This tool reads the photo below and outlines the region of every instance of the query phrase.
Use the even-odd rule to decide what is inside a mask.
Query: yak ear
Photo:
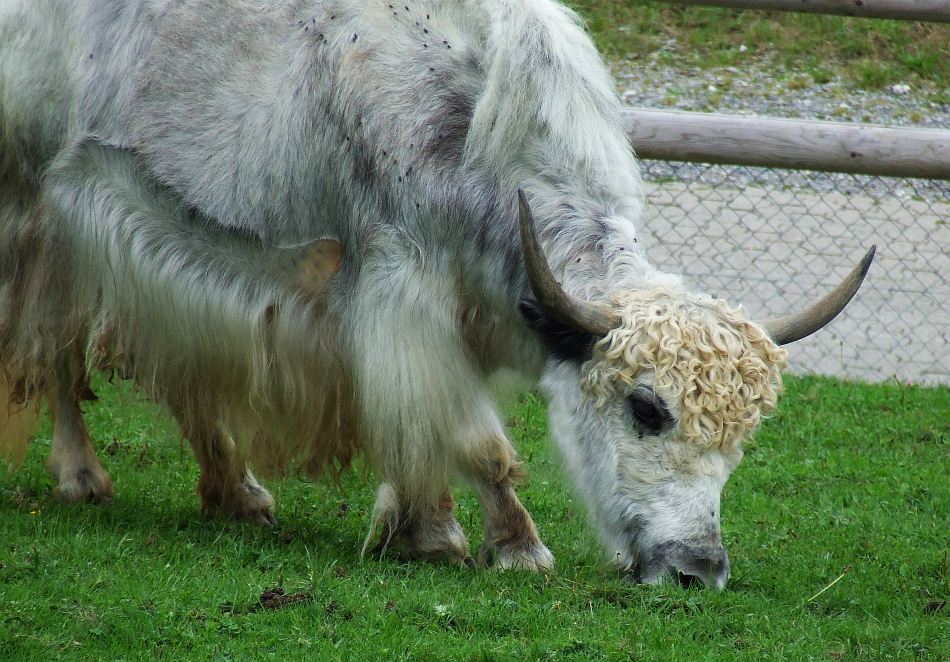
[[[588,332],[566,325],[545,310],[542,306],[532,299],[523,299],[519,305],[519,309],[528,326],[538,334],[546,350],[552,357],[562,361],[583,362],[590,359],[597,337]]]

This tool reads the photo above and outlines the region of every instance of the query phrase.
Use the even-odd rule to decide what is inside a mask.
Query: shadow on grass
[[[304,555],[357,563],[367,521],[360,509],[345,519],[326,512],[312,512],[304,508],[306,504],[294,503],[296,495],[287,495],[285,508],[278,507],[279,524],[275,527],[266,527],[221,516],[208,516],[201,513],[197,495],[192,495],[190,504],[185,502],[181,494],[172,490],[158,498],[130,490],[118,491],[114,499],[106,503],[65,504],[44,485],[37,488],[21,485],[0,486],[0,519],[6,528],[29,527],[32,519],[35,526],[61,534],[71,532],[97,535],[106,540],[117,537],[141,541],[143,549],[153,548],[157,557],[167,552],[169,543],[184,544],[214,552],[226,546],[251,547],[262,549],[283,549]]]

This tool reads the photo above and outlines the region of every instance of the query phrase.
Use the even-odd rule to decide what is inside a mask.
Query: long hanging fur
[[[21,315],[28,309],[36,309],[36,302],[46,283],[46,279],[31,277],[32,265],[42,259],[43,247],[39,207],[35,200],[36,191],[19,180],[15,173],[16,164],[7,153],[0,152],[0,464],[6,462],[12,469],[18,467],[25,457],[28,442],[38,419],[40,398],[48,383],[49,373],[46,367],[51,362],[51,356],[45,356],[43,346],[50,346],[49,327],[19,324]]]
[[[39,406],[36,398],[20,403],[0,371],[0,466],[5,461],[13,471],[20,466],[25,458],[28,442],[35,429],[39,415]]]
[[[260,472],[274,474],[302,465],[311,475],[337,460],[345,465],[353,455],[357,433],[351,410],[352,390],[335,354],[332,314],[327,311],[326,294],[335,268],[327,269],[326,241],[295,248],[275,249],[252,236],[216,228],[199,215],[182,210],[162,187],[145,184],[140,165],[131,153],[86,141],[63,153],[46,173],[43,227],[46,254],[26,266],[30,279],[43,281],[48,312],[19,308],[19,327],[51,327],[57,319],[69,318],[43,354],[54,354],[57,348],[78,344],[84,347],[90,369],[111,369],[135,378],[155,399],[170,406],[186,433],[192,426],[217,426],[230,436]],[[60,282],[48,276],[51,269],[70,274]],[[34,383],[42,383],[43,376],[27,373]]]

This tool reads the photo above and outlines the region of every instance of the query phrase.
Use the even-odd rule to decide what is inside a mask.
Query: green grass
[[[545,438],[544,408],[535,396],[523,396],[509,425],[531,476],[520,492],[559,564],[555,575],[543,576],[358,559],[373,494],[373,481],[358,471],[346,475],[339,487],[329,482],[310,485],[295,479],[272,482],[282,526],[277,531],[200,517],[195,493],[197,466],[170,421],[124,386],[101,385],[101,401],[89,407],[88,420],[118,494],[110,506],[65,506],[51,496],[52,483],[41,466],[49,445],[48,423],[32,446],[24,468],[0,481],[0,659],[248,659],[252,658],[488,660],[499,659],[945,659],[950,651],[948,552],[950,513],[950,390],[848,384],[826,379],[791,379],[779,413],[765,424],[723,494],[723,534],[733,562],[733,578],[725,593],[627,584],[605,565],[579,503],[570,493]],[[273,611],[254,609],[262,590],[277,586],[309,594],[310,601]],[[459,520],[478,545],[478,508],[468,490],[460,490]]]
[[[945,94],[950,84],[950,25],[842,17],[826,15],[753,11],[706,7],[687,7],[637,0],[573,0],[569,3],[584,16],[598,45],[609,59],[637,58],[663,49],[667,62],[699,67],[730,66],[741,67],[750,60],[767,56],[771,62],[790,71],[816,72],[826,83],[831,72],[841,75],[845,82],[861,88],[876,89],[898,82],[911,83],[930,95]],[[675,50],[663,47],[672,39],[676,40]],[[739,51],[743,44],[748,49],[744,54]]]

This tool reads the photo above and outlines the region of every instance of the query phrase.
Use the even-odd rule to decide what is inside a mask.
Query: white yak
[[[339,467],[360,451],[381,480],[371,534],[410,557],[468,560],[468,544],[453,512],[451,485],[459,477],[475,488],[486,528],[480,560],[495,567],[550,568],[554,560],[512,487],[518,464],[492,393],[494,378],[513,371],[541,383],[548,396],[552,435],[610,556],[640,582],[676,578],[722,588],[730,572],[718,525],[721,488],[742,457],[741,442],[775,406],[787,353],[779,346],[816,331],[838,313],[860,286],[874,249],[832,293],[803,313],[756,324],[738,307],[687,289],[679,276],[656,270],[637,241],[643,203],[639,168],[623,131],[616,92],[601,59],[573,13],[552,0],[0,0],[0,418],[0,446],[19,456],[39,400],[48,400],[55,424],[49,465],[66,500],[109,498],[113,488],[95,455],[80,412],[91,370],[108,369],[131,378],[175,414],[201,465],[199,490],[204,510],[273,522],[273,499],[251,474]]]

